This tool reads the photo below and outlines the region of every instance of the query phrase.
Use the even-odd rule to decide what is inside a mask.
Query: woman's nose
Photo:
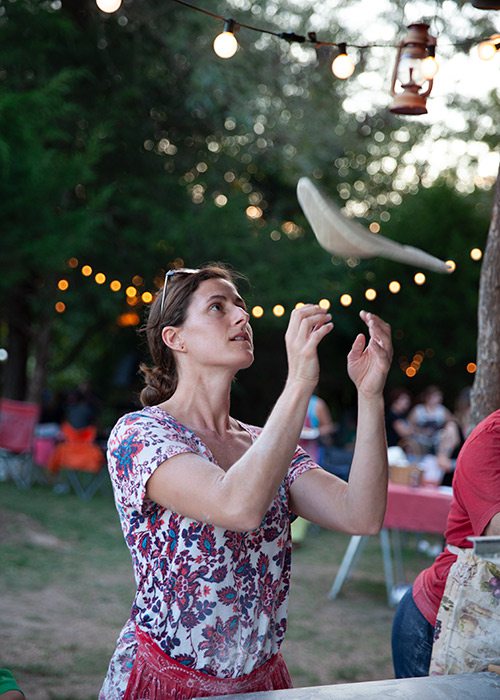
[[[237,309],[237,323],[247,323],[250,317],[249,313],[244,308],[240,307],[236,307]]]

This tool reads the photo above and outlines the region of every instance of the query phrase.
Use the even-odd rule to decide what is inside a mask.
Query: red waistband
[[[280,653],[275,654],[262,665],[255,669],[251,673],[234,678],[220,678],[185,666],[169,656],[142,630],[136,628],[136,636],[138,643],[136,657],[125,695],[123,700],[137,700],[142,697],[155,698],[186,698],[203,697],[288,688],[291,687],[291,680],[285,663]],[[144,689],[148,689],[148,695],[143,694]],[[150,694],[154,686],[154,694]]]

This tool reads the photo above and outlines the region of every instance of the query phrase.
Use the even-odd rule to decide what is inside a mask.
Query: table
[[[395,700],[443,700],[443,698],[454,698],[463,700],[473,698],[484,700],[497,700],[500,696],[500,677],[497,673],[484,671],[484,672],[449,675],[362,682],[271,691],[234,695],[216,696],[222,700],[281,700],[309,700],[313,698],[320,700],[384,700],[388,698]]]
[[[387,506],[383,526],[379,534],[382,553],[388,603],[391,607],[397,604],[407,586],[404,581],[400,539],[399,534],[400,530],[443,534],[446,528],[447,517],[452,498],[451,488],[426,486],[420,487],[411,487],[389,482]],[[329,599],[335,599],[349,575],[366,541],[368,536],[353,535],[350,540],[337,574],[329,593]]]

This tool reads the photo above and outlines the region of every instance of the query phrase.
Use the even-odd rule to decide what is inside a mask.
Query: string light
[[[419,272],[414,275],[414,283],[420,286],[423,285],[426,281],[426,277],[424,273]]]
[[[498,34],[493,35],[487,40],[480,43],[477,48],[479,59],[486,61],[491,60],[495,55],[498,50],[500,50],[500,35]]]
[[[99,9],[103,12],[108,13],[113,13],[117,11],[120,7],[122,3],[122,0],[96,0],[96,4]]]
[[[470,256],[472,260],[477,261],[481,260],[482,256],[482,252],[481,249],[477,248],[473,248],[470,252]]]
[[[214,52],[221,58],[226,59],[234,56],[238,48],[238,43],[234,34],[236,27],[234,20],[230,19],[224,20],[224,27],[223,32],[216,37],[213,43]]]
[[[348,78],[354,73],[355,67],[352,60],[347,53],[347,46],[345,42],[340,42],[338,45],[339,51],[332,63],[331,70],[336,77],[344,80]]]

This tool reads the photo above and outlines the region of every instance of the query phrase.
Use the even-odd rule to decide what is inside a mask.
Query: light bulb
[[[224,27],[223,32],[216,37],[213,43],[213,49],[218,56],[225,59],[233,57],[238,48],[238,43],[234,35],[235,25],[234,20],[229,19],[224,21]]]
[[[422,60],[421,69],[421,73],[423,77],[427,80],[432,80],[437,73],[439,69],[439,65],[436,60],[434,56],[428,56]]]
[[[108,13],[112,13],[117,11],[120,7],[122,3],[122,0],[96,0],[96,4],[101,11]]]
[[[350,77],[353,73],[355,69],[354,64],[350,58],[346,53],[339,53],[332,63],[331,68],[333,73],[337,78],[342,79],[346,79]]]
[[[481,42],[478,46],[478,54],[480,59],[486,61],[492,59],[497,51],[500,47],[500,35],[493,35],[489,40]]]

